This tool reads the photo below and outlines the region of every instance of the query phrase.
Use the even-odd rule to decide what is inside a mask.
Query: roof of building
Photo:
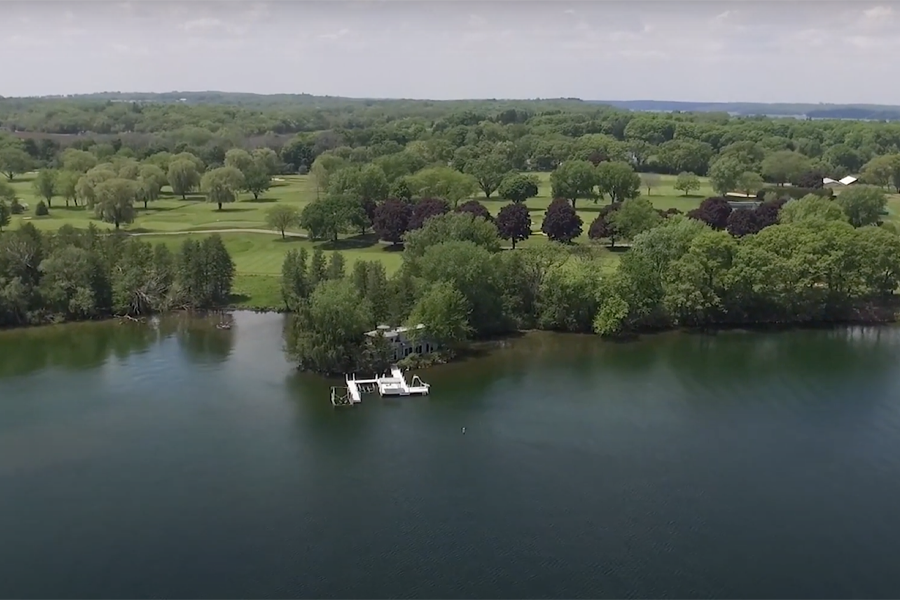
[[[397,336],[410,330],[412,328],[404,326],[395,328],[385,325],[380,325],[374,330],[365,333],[366,335],[374,337],[380,334],[387,338],[392,338]],[[414,328],[417,330],[424,329],[425,325],[420,323]]]
[[[825,177],[822,181],[823,185],[838,183],[838,181],[829,177]]]
[[[859,180],[855,177],[849,175],[839,180],[840,183],[845,185],[849,185]]]

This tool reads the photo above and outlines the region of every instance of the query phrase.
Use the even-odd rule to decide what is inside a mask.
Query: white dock
[[[368,379],[357,379],[354,374],[345,376],[346,386],[346,393],[342,393],[340,388],[332,387],[332,403],[336,406],[352,405],[361,403],[363,394],[377,391],[382,397],[425,395],[429,394],[430,388],[429,384],[425,383],[415,374],[409,383],[400,369],[395,366],[391,368],[390,376],[384,375]]]

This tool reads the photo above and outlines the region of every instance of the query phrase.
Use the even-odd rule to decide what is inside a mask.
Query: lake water
[[[898,597],[900,590],[900,329],[872,328],[777,333],[665,334],[630,343],[601,342],[592,337],[528,334],[481,358],[426,371],[432,396],[390,401],[369,397],[358,408],[335,410],[329,402],[329,381],[297,373],[282,354],[283,316],[240,313],[230,331],[215,330],[214,320],[168,317],[155,326],[103,322],[0,333],[0,597],[268,597],[559,597]]]

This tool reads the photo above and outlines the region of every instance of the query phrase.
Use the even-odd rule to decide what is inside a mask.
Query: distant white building
[[[824,186],[844,186],[851,185],[857,182],[858,178],[849,175],[839,180],[834,179],[829,177],[825,177],[822,181]]]
[[[425,336],[420,336],[416,341],[409,338],[410,327],[399,327],[395,328],[385,325],[381,325],[377,329],[367,332],[366,335],[372,338],[380,336],[384,337],[388,342],[392,351],[392,360],[395,362],[407,357],[413,353],[421,355],[436,352],[439,348],[438,344],[430,340]],[[420,324],[415,327],[416,331],[425,329],[425,324]]]

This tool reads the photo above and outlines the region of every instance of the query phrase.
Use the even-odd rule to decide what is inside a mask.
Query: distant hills
[[[606,105],[621,109],[642,112],[717,112],[740,116],[764,116],[821,119],[875,120],[900,120],[900,106],[869,104],[750,103],[744,102],[698,102],[651,100],[582,100],[575,98],[558,98],[554,99],[541,99],[541,103],[593,105]],[[511,99],[495,100],[477,99],[458,101],[446,101],[407,99],[348,98],[332,96],[316,96],[308,94],[264,94],[205,91],[181,92],[175,91],[163,93],[138,93],[106,92],[60,96],[48,96],[43,99],[66,99],[94,101],[143,102],[206,104],[268,105],[275,104],[333,105],[348,102],[363,102],[370,104],[385,102],[420,102],[432,104],[454,104],[467,105],[472,103],[489,102],[500,104],[518,104],[530,101]]]
[[[603,100],[589,101],[589,103],[608,105],[618,108],[636,111],[671,112],[724,112],[735,115],[748,116],[760,115],[820,119],[888,120],[900,120],[900,106],[865,104],[813,104],[791,103],[738,103],[716,102],[692,102],[645,100],[613,101]]]

